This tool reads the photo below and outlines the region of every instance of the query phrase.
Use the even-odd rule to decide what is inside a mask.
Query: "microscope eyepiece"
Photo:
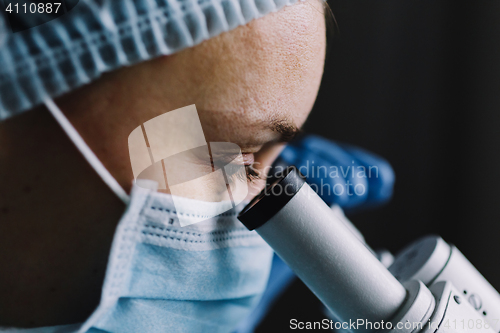
[[[253,230],[263,225],[279,212],[301,189],[305,182],[305,178],[295,166],[290,166],[278,177],[277,177],[268,185],[240,212],[238,218],[249,230]]]

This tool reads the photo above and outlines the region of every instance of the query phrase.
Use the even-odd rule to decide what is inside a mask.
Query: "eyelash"
[[[262,179],[260,172],[258,172],[251,166],[253,165],[246,165],[245,168],[246,173],[247,177],[247,181],[252,182]]]
[[[237,180],[242,181],[246,181],[252,183],[258,180],[262,179],[262,178],[259,172],[252,167],[252,165],[246,165],[245,168],[245,176],[241,175],[243,174],[239,172],[232,173],[230,174],[226,173],[228,178],[228,181],[233,181]]]
[[[230,163],[225,166],[226,171],[226,175],[229,181],[233,181],[237,179],[240,181],[245,181],[252,183],[259,180],[263,179],[260,172],[253,167],[255,165],[245,165],[245,176],[238,172],[241,165],[237,166]],[[200,160],[199,163],[202,164],[207,165],[206,160]],[[209,165],[213,167],[213,161],[212,159]],[[238,168],[234,170],[230,170],[232,166]]]

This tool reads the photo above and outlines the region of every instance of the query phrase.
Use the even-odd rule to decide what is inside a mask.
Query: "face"
[[[293,134],[295,128],[302,126],[314,102],[322,74],[325,49],[325,30],[322,4],[317,0],[308,0],[283,9],[176,54],[116,70],[81,88],[59,98],[55,101],[100,161],[125,190],[131,190],[133,177],[128,142],[129,135],[140,125],[169,111],[196,104],[207,142],[228,142],[238,144],[245,154],[245,163],[250,163],[253,157],[262,169],[271,164],[280,149],[279,142]],[[90,168],[45,109],[41,106],[37,112],[28,112],[3,122],[0,127],[1,159],[9,162],[0,164],[0,195],[7,193],[0,207],[0,239],[0,249],[9,255],[0,256],[0,267],[8,267],[12,274],[0,275],[0,308],[5,309],[3,318],[14,326],[31,327],[84,321],[98,303],[109,251],[118,220],[123,213],[123,205]],[[65,295],[76,295],[77,304],[71,304]],[[35,263],[27,271],[26,264]],[[198,186],[194,191],[203,192]]]
[[[256,168],[261,169],[268,167],[279,153],[285,140],[289,140],[304,123],[314,103],[323,71],[326,37],[323,3],[317,0],[309,0],[288,7],[178,53],[114,72],[98,81],[98,97],[81,96],[88,103],[94,101],[93,107],[80,112],[74,96],[61,98],[61,105],[84,138],[109,169],[116,170],[113,175],[128,189],[132,177],[125,139],[135,127],[170,110],[196,104],[207,142],[232,142],[241,147],[245,164],[255,163]],[[110,142],[105,150],[99,149],[99,142]],[[75,94],[85,95],[87,87]],[[108,154],[111,148],[118,154]],[[96,130],[96,122],[103,130]]]

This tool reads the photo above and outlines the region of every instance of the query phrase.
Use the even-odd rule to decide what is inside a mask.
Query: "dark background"
[[[456,245],[496,289],[500,290],[500,55],[500,1],[372,0],[329,1],[340,28],[330,41],[324,78],[316,105],[305,129],[334,140],[355,144],[377,153],[390,161],[396,172],[394,199],[384,207],[349,216],[366,237],[368,243],[375,248],[385,247],[394,253],[420,236],[432,233],[439,234],[447,241]],[[288,330],[290,317],[305,321],[322,320],[318,300],[297,280],[278,301],[257,332],[282,332]]]

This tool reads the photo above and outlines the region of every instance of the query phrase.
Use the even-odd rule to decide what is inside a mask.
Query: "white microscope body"
[[[426,237],[409,246],[398,255],[388,269],[379,261],[358,232],[343,215],[327,206],[321,198],[310,188],[296,169],[291,166],[283,176],[272,183],[243,210],[239,218],[250,229],[255,229],[263,238],[325,305],[339,323],[351,323],[343,331],[371,332],[378,331],[403,333],[500,332],[500,295],[458,250],[437,236]]]

